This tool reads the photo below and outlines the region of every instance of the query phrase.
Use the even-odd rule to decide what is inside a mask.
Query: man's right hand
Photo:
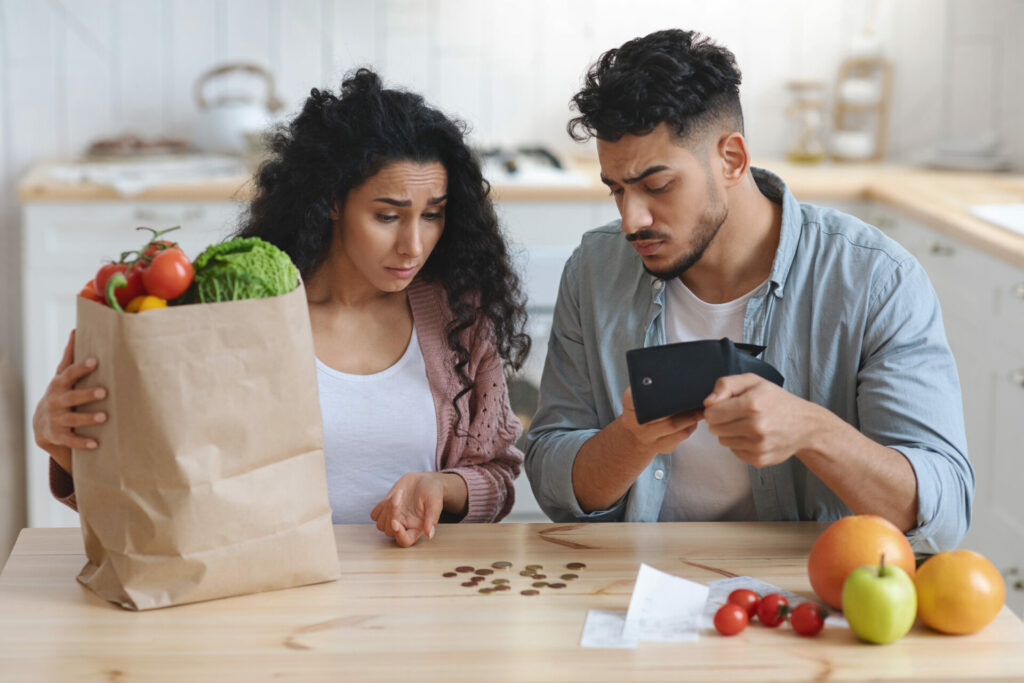
[[[76,435],[74,427],[99,424],[106,421],[107,415],[103,412],[74,412],[75,407],[101,400],[107,396],[105,388],[75,389],[75,384],[83,377],[94,371],[97,366],[97,359],[89,359],[81,363],[73,363],[75,331],[72,332],[55,375],[37,406],[33,418],[33,431],[36,444],[48,453],[68,474],[72,472],[71,449],[95,449],[99,444],[93,439]]]
[[[608,509],[626,493],[640,474],[658,453],[668,453],[693,433],[703,416],[702,410],[670,416],[642,424],[637,422],[631,391],[628,387],[622,397],[623,413],[585,443],[577,455],[572,467],[572,482],[578,504],[586,512]]]

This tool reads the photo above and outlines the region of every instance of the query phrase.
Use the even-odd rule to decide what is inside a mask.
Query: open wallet
[[[711,394],[718,379],[725,376],[751,372],[782,386],[785,380],[780,372],[766,361],[756,357],[764,351],[764,346],[734,342],[728,338],[669,344],[630,350],[625,352],[633,400],[638,422],[643,423],[671,415],[701,409],[705,398]]]

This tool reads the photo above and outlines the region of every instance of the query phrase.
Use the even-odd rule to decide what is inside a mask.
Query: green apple
[[[872,643],[883,644],[893,642],[907,633],[913,625],[917,609],[917,597],[913,581],[903,569],[897,566],[885,565],[883,554],[878,565],[862,566],[850,572],[844,583],[842,593],[842,610],[854,633],[861,639]]]

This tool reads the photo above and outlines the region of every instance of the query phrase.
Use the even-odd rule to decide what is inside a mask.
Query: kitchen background
[[[198,77],[216,64],[244,60],[264,65],[274,76],[285,116],[295,111],[312,86],[336,88],[347,69],[373,64],[389,83],[422,91],[430,102],[471,122],[473,140],[482,147],[541,145],[559,155],[593,155],[592,145],[576,145],[566,137],[567,103],[588,65],[603,51],[635,36],[668,26],[702,30],[734,51],[744,75],[742,94],[749,140],[758,158],[782,157],[787,149],[788,81],[813,78],[825,83],[828,103],[840,62],[859,48],[858,37],[873,31],[880,53],[894,65],[887,157],[914,164],[951,149],[994,155],[1020,171],[1024,166],[1024,42],[1018,37],[1024,22],[1023,0],[682,0],[615,2],[608,0],[377,0],[0,0],[0,440],[0,557],[4,557],[26,519],[24,448],[21,213],[15,186],[32,165],[44,160],[67,160],[81,155],[94,140],[132,133],[146,139],[192,137],[199,114],[192,91]],[[79,279],[85,281],[97,264],[83,263]]]

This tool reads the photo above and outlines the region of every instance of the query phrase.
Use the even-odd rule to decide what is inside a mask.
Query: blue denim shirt
[[[968,529],[975,486],[974,470],[968,460],[960,389],[955,363],[947,342],[937,297],[920,264],[903,248],[870,225],[838,211],[797,202],[780,178],[759,168],[752,171],[762,193],[783,207],[780,239],[768,281],[746,304],[742,341],[767,346],[763,358],[782,372],[787,391],[825,407],[878,443],[904,453],[917,476],[918,525],[906,535],[917,551],[935,552],[956,547]],[[529,431],[525,467],[537,501],[554,521],[657,521],[670,476],[671,456],[659,453],[616,504],[606,510],[584,513],[575,497],[571,476],[573,462],[583,443],[621,414],[621,395],[628,384],[625,353],[628,349],[665,343],[664,284],[643,269],[640,257],[625,240],[618,220],[586,233],[563,270],[542,381],[540,404]],[[780,464],[748,471],[758,518],[763,521],[836,520],[852,511],[796,457]]]

